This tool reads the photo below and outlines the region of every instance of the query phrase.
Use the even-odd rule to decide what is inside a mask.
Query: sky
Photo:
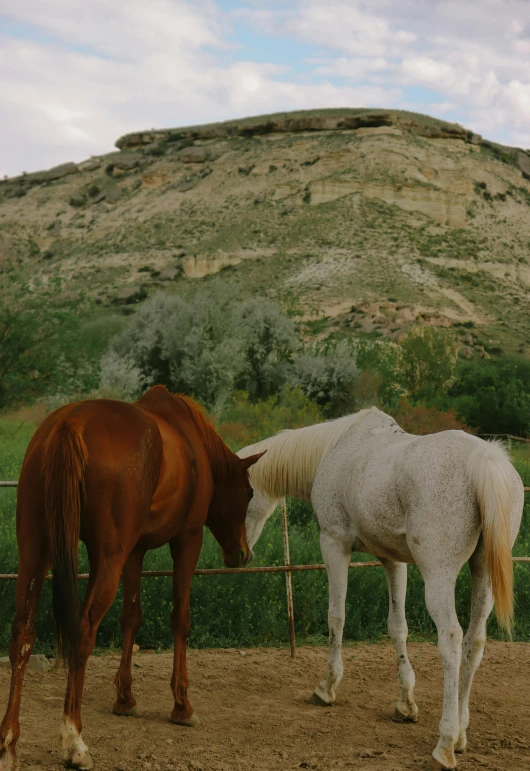
[[[522,147],[530,147],[530,0],[269,0],[6,0],[0,0],[0,176],[34,171],[112,151],[115,140],[124,133],[143,129],[189,125],[281,111],[330,107],[373,107],[409,109],[460,123],[490,139]]]

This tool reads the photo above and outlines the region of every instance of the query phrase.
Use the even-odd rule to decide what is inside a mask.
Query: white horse
[[[397,649],[400,691],[393,719],[416,722],[418,711],[413,692],[416,678],[405,649],[408,630],[405,615],[407,563],[417,563],[425,582],[426,605],[438,631],[438,646],[444,665],[444,696],[438,743],[432,754],[432,768],[455,769],[455,752],[465,751],[469,713],[468,704],[473,677],[483,655],[486,636],[486,622],[494,604],[499,622],[510,632],[513,613],[513,566],[511,552],[520,524],[524,500],[523,484],[502,446],[459,431],[448,431],[419,437],[404,432],[391,417],[375,407],[337,420],[284,432],[239,451],[242,457],[267,449],[266,454],[249,471],[254,494],[247,513],[247,540],[252,548],[280,497],[290,496],[311,502],[321,530],[320,542],[329,582],[329,628],[330,652],[327,673],[313,694],[312,701],[323,705],[333,704],[343,671],[341,650],[349,563],[352,550],[375,554],[385,566],[389,593],[388,629]],[[472,598],[470,623],[465,639],[455,611],[454,587],[458,573],[467,560],[472,573]],[[462,679],[459,693],[459,676],[463,656]]]

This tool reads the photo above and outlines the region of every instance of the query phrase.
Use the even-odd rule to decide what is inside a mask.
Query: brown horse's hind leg
[[[171,616],[171,621],[174,640],[174,665],[171,686],[175,702],[170,721],[181,725],[192,726],[198,722],[187,696],[188,680],[186,661],[186,643],[190,625],[190,615],[189,611],[191,582],[196,564],[200,553],[203,535],[202,528],[194,533],[178,539],[170,543],[171,552],[174,563],[173,582],[174,607]]]
[[[91,560],[90,576],[81,612],[79,637],[76,648],[76,664],[68,673],[68,681],[61,732],[61,739],[64,752],[64,761],[67,766],[82,769],[90,769],[93,765],[88,749],[81,736],[82,725],[81,720],[81,706],[86,666],[87,660],[95,645],[97,630],[102,619],[111,605],[117,590],[123,563],[121,559],[114,558],[109,560]]]
[[[19,714],[24,673],[35,641],[35,614],[47,570],[46,558],[40,555],[30,559],[21,551],[21,556],[16,591],[16,613],[12,626],[12,634],[9,650],[12,672],[8,706],[0,728],[0,770],[12,771],[18,767],[16,755],[16,744],[20,733]]]
[[[136,715],[136,701],[131,692],[132,678],[131,671],[133,643],[142,620],[141,597],[141,576],[144,553],[135,551],[129,556],[122,573],[123,597],[123,608],[121,622],[121,626],[123,634],[123,648],[120,666],[115,678],[117,697],[113,707],[113,712],[118,715],[127,716]]]

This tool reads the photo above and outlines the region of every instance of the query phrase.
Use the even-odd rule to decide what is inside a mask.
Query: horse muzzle
[[[254,555],[251,549],[244,550],[238,547],[231,552],[230,554],[224,553],[223,556],[225,566],[231,568],[237,568],[246,566],[253,559]]]

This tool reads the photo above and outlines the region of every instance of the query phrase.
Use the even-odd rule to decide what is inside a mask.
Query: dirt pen
[[[172,702],[170,687],[173,654],[139,650],[133,657],[133,690],[140,709],[140,718],[119,718],[110,712],[115,695],[113,681],[120,659],[116,653],[89,658],[83,707],[84,735],[98,769],[115,771],[239,771],[308,768],[323,770],[334,768],[363,768],[375,771],[423,770],[437,739],[443,689],[443,667],[436,647],[429,643],[409,643],[409,655],[417,677],[416,695],[420,711],[418,724],[399,724],[391,720],[398,692],[395,653],[391,643],[345,645],[344,652],[345,675],[334,707],[311,706],[306,701],[326,670],[327,648],[295,645],[291,579],[292,572],[324,569],[323,565],[290,565],[286,505],[282,503],[285,565],[273,567],[197,570],[198,575],[241,572],[285,572],[292,659],[285,650],[270,648],[207,650],[188,650],[189,696],[202,722],[193,730],[168,723]],[[474,681],[467,753],[459,758],[459,768],[526,771],[530,768],[530,643],[505,643],[490,640]],[[25,768],[36,770],[63,768],[56,736],[65,692],[64,672],[54,669],[45,673],[27,672],[21,714],[20,758]],[[0,704],[6,704],[9,687],[9,670],[0,670]],[[380,562],[350,563],[351,569],[377,567]],[[171,571],[146,571],[144,577],[172,575]],[[1,574],[0,580],[16,580],[16,574]],[[17,486],[16,482],[0,482],[0,487]],[[520,562],[530,562],[529,556],[516,558]]]

